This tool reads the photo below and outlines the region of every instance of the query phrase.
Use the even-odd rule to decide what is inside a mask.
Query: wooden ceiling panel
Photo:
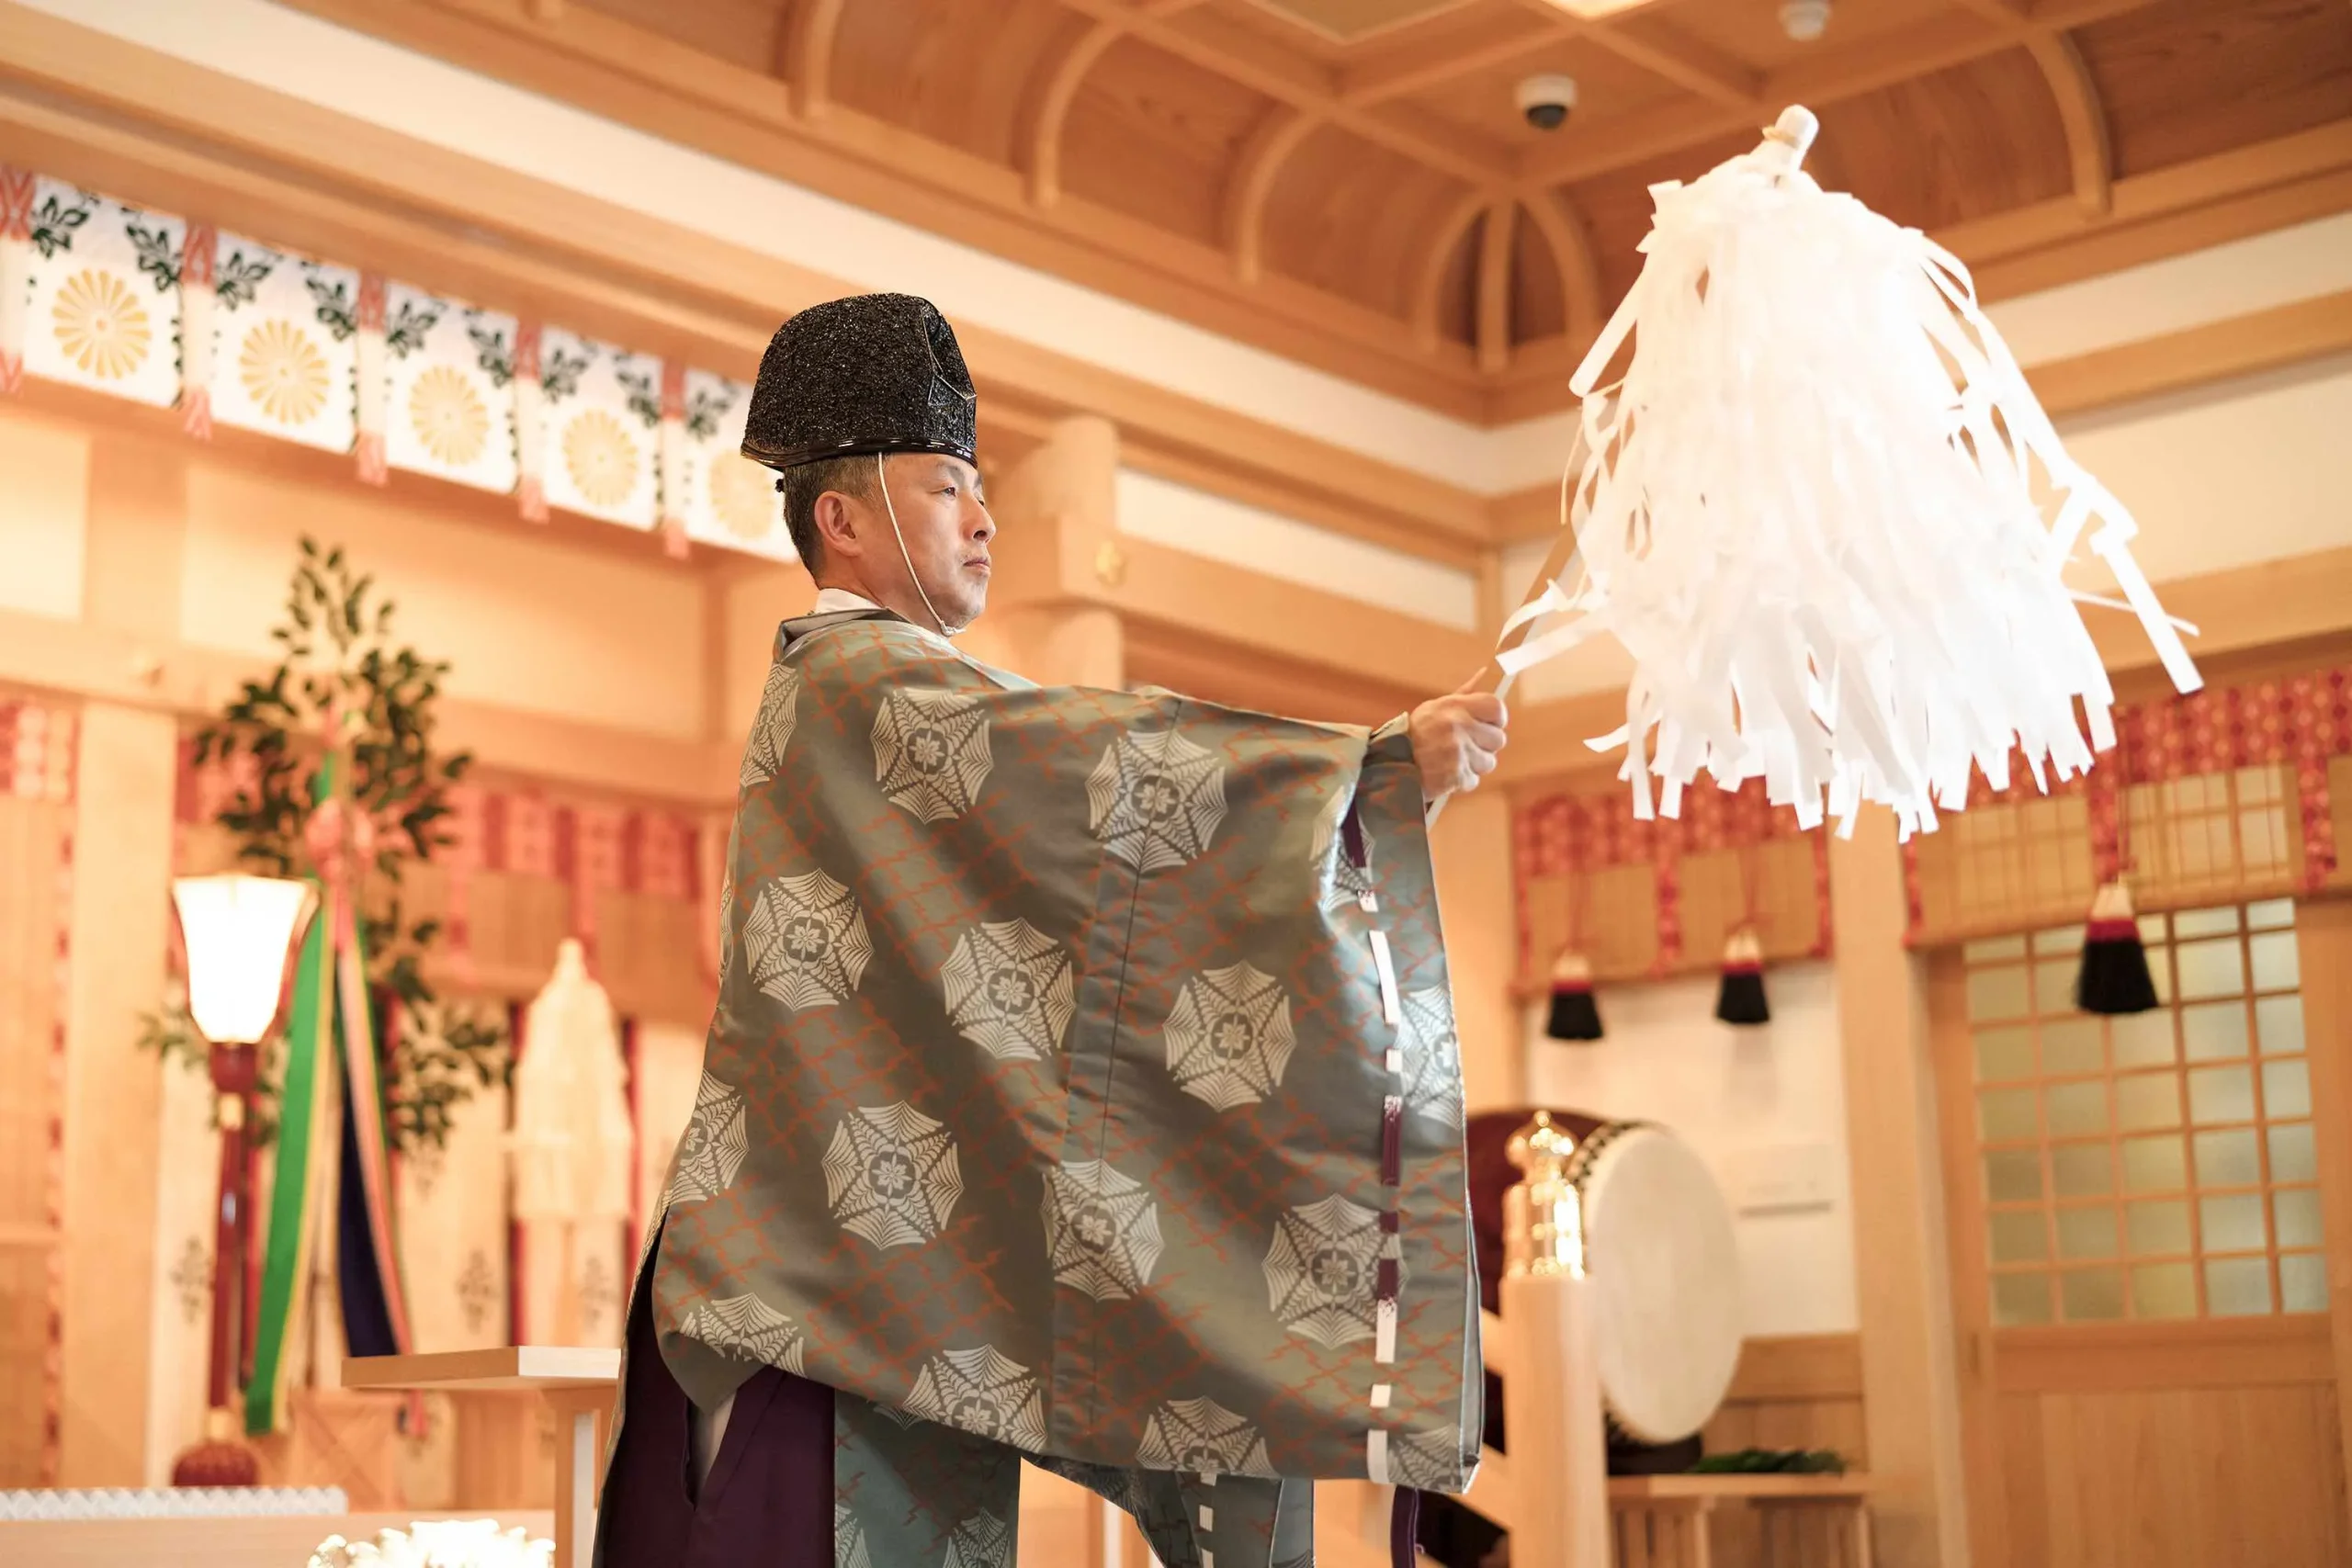
[[[1819,145],[1827,151],[1843,189],[1899,223],[1929,230],[2067,194],[2072,186],[2066,135],[2046,80],[2028,53],[2018,49],[1822,108]]]
[[[1351,47],[1409,30],[1461,8],[1472,0],[1247,0],[1256,9],[1337,46]]]
[[[1262,0],[1200,0],[1191,10],[1196,26],[1207,22],[1236,36],[1261,40],[1266,47],[1333,68],[1366,51],[1419,32],[1434,20],[1441,19],[1452,6],[1426,6],[1378,0],[1374,3],[1394,4],[1406,19],[1352,42],[1309,23],[1298,11]],[[1484,0],[1487,3],[1513,4],[1517,0]]]
[[[1106,49],[1080,84],[1064,129],[1061,156],[1065,184],[1072,195],[1120,210],[1212,245],[1221,239],[1226,183],[1242,146],[1273,105],[1269,98],[1137,39],[1122,39]]]
[[[1513,231],[1513,257],[1511,274],[1510,340],[1516,344],[1561,334],[1566,328],[1566,301],[1562,290],[1560,265],[1536,226],[1523,212]]]
[[[1720,51],[1760,70],[1773,70],[1803,62],[1809,54],[1899,36],[1905,30],[1949,17],[1952,7],[1949,0],[1835,0],[1828,28],[1817,40],[1802,42],[1790,39],[1778,19],[1779,6],[1763,0],[1679,0],[1660,9],[1680,32],[1704,39]]]
[[[1327,127],[1307,137],[1286,163],[1271,192],[1266,220],[1266,258],[1269,268],[1400,320],[1412,314],[1432,238],[1451,238],[1446,227],[1469,194],[1468,187],[1344,131]]]
[[[844,105],[995,162],[1017,166],[1026,155],[1020,141],[1028,87],[1077,22],[1056,0],[992,0],[984,7],[961,0],[855,0],[842,6],[828,76],[831,93]]]
[[[2344,209],[2352,182],[2352,6],[2344,0],[1838,0],[1820,40],[1789,40],[1773,0],[1655,0],[1594,22],[1538,0],[1306,0],[1332,26],[1317,28],[1285,0],[284,0],[280,2],[826,192],[1463,417],[1520,418],[1555,407],[1555,373],[1637,275],[1653,181],[1691,177],[1738,152],[1787,101],[1807,103],[1825,121],[1807,167],[1894,219],[1937,231],[1999,290],[2041,288]],[[1533,131],[1512,101],[1515,83],[1535,71],[1574,76],[1582,100],[1565,130]],[[1498,201],[1516,215],[1506,245],[1486,246],[1486,216]]]
[[[2160,4],[2077,30],[2075,39],[2104,103],[2119,175],[2142,174],[2352,116],[2352,6],[2340,0],[2166,0]]]
[[[1515,100],[1516,85],[1527,76],[1541,73],[1563,73],[1577,81],[1579,99],[1572,118],[1600,125],[1611,117],[1672,99],[1679,90],[1657,75],[1588,40],[1568,39],[1525,51],[1503,62],[1424,89],[1408,100],[1455,124],[1516,150],[1538,144],[1553,134],[1529,126]]]
[[[1476,333],[1478,264],[1480,253],[1480,226],[1475,222],[1467,227],[1450,251],[1438,288],[1436,323],[1439,333],[1446,342],[1475,345]]]
[[[679,5],[673,0],[579,0],[583,8],[635,25],[722,59],[755,62],[763,70],[776,58],[782,17],[788,8],[787,0],[699,0],[694,5]]]

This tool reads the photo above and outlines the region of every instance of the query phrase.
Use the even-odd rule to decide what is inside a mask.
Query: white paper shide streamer
[[[1965,804],[1972,765],[2006,788],[2014,747],[2041,785],[2081,773],[2113,741],[2110,687],[2063,571],[2080,544],[2106,563],[2179,690],[2195,690],[2199,676],[2128,548],[2137,528],[2122,505],[2069,457],[1956,258],[1930,241],[1818,186],[1797,167],[1815,126],[1802,108],[1788,110],[1762,145],[1689,184],[1658,185],[1643,272],[1571,382],[1582,400],[1580,451],[1563,485],[1582,569],[1543,584],[1509,625],[1497,664],[1506,678],[1605,631],[1634,656],[1626,728],[1593,746],[1624,745],[1636,816],[1679,815],[1679,794],[1703,768],[1726,790],[1756,776],[1809,828],[1874,800],[1892,807],[1907,833]],[[1595,388],[1630,333],[1635,348],[1622,381]],[[1516,647],[1510,633],[1546,620]]]

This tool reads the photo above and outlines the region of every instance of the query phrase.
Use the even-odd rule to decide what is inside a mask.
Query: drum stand
[[[1604,1423],[1578,1194],[1565,1172],[1576,1141],[1541,1111],[1510,1143],[1509,1157],[1523,1177],[1504,1197],[1505,1269],[1499,1286],[1502,1317],[1486,1324],[1487,1367],[1503,1375],[1510,1456],[1487,1453],[1468,1500],[1486,1512],[1498,1503],[1512,1540],[1514,1568],[1611,1568]]]

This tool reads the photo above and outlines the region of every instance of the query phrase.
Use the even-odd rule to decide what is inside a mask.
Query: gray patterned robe
[[[1021,1458],[1082,1482],[1134,1513],[1169,1568],[1257,1568],[1312,1560],[1311,1478],[1361,1477],[1448,1491],[1467,1485],[1481,1431],[1477,1298],[1462,1160],[1463,1091],[1417,770],[1403,735],[1275,719],[1160,694],[1037,688],[966,660],[943,641],[878,612],[786,623],[745,755],[725,895],[720,989],[695,1115],[678,1155],[650,1279],[664,1362],[696,1404],[713,1406],[763,1363],[831,1385],[836,1394],[836,1557],[842,1568],[1010,1565]]]

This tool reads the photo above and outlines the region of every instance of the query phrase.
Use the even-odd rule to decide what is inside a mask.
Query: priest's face
[[[884,477],[906,554],[902,559],[892,542],[868,558],[867,570],[886,592],[876,596],[919,624],[929,626],[931,617],[922,612],[925,598],[950,632],[971,624],[984,610],[991,571],[990,546],[997,528],[986,504],[980,475],[972,465],[949,455],[898,454],[885,459]],[[910,562],[922,592],[913,592],[905,579]],[[901,596],[910,604],[892,603]]]

